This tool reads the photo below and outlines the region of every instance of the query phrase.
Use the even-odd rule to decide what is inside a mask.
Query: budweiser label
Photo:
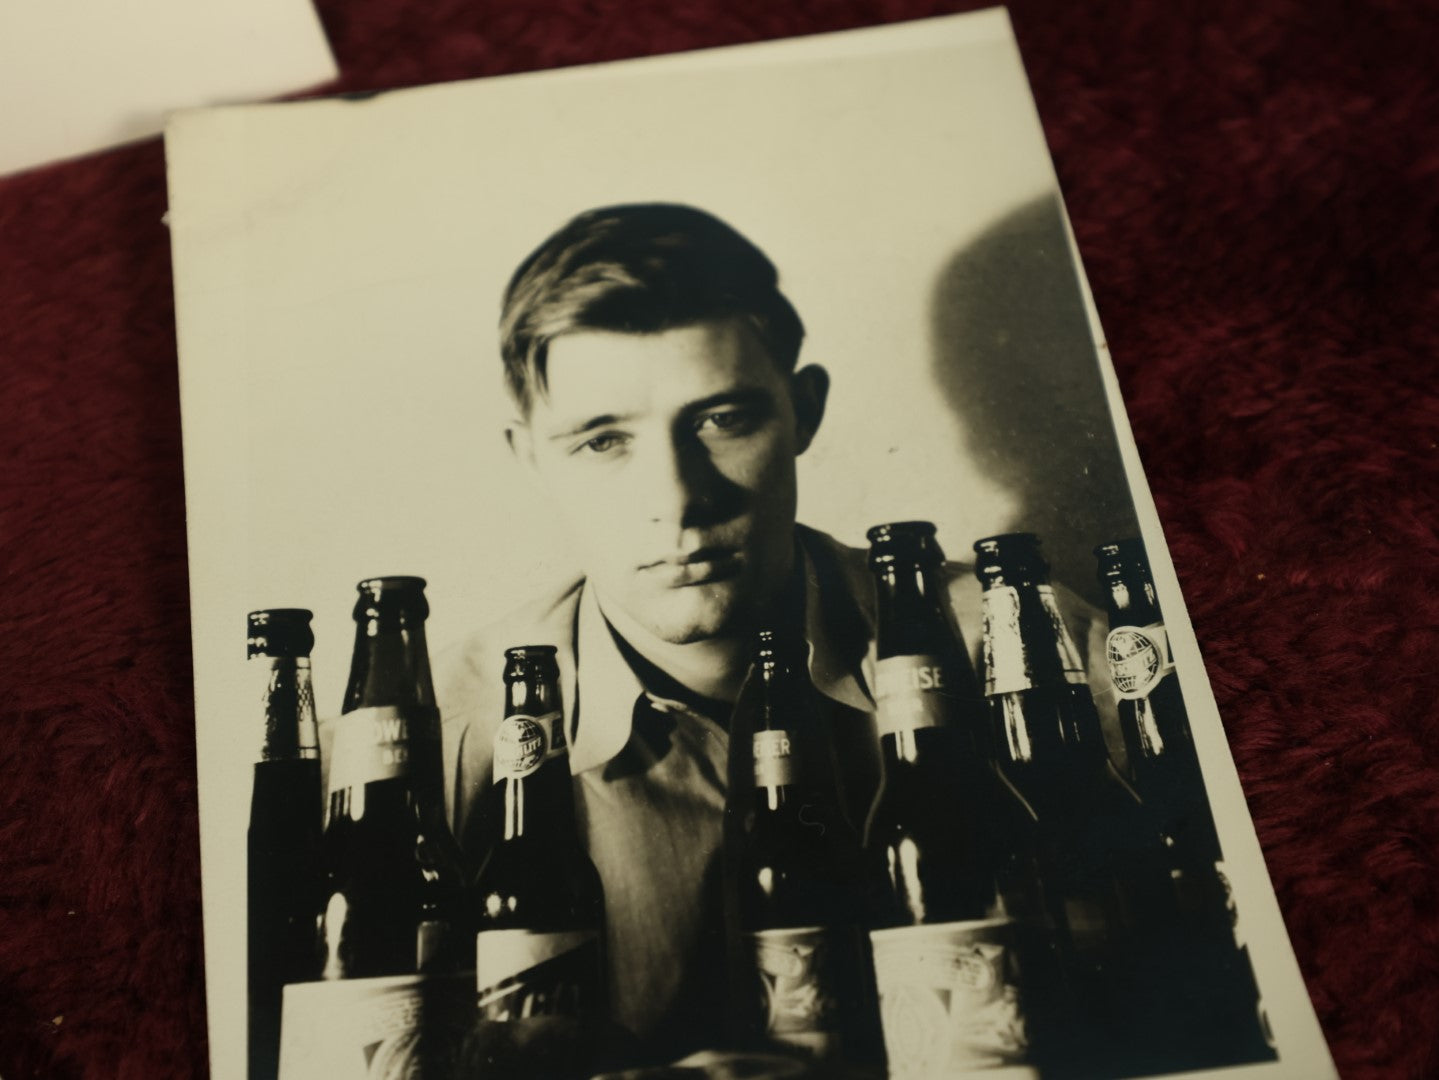
[[[414,761],[433,757],[437,766],[440,752],[440,717],[437,709],[415,706],[403,707],[383,706],[358,709],[339,717],[334,723],[334,737],[329,765],[329,792],[411,775]]]
[[[911,1078],[946,1076],[970,1069],[1022,1065],[1030,1060],[1030,1040],[1024,1007],[1016,945],[1016,924],[1006,918],[879,930],[871,934],[889,1076]]]
[[[279,1066],[279,1080],[408,1080],[418,1076],[430,1080],[463,1080],[462,1047],[473,1016],[472,980],[467,973],[459,976],[405,976],[298,983],[285,986]]]
[[[1110,630],[1106,643],[1106,657],[1117,697],[1127,700],[1139,700],[1147,697],[1154,689],[1174,668],[1169,651],[1167,636],[1162,622],[1142,627],[1121,625]]]
[[[878,731],[882,735],[903,731],[944,726],[947,722],[945,698],[949,688],[949,682],[939,658],[929,655],[892,656],[876,662],[875,676]]]
[[[494,739],[494,779],[521,779],[534,773],[547,761],[566,752],[566,748],[561,712],[555,711],[536,717],[519,714],[507,717],[501,722]]]
[[[1057,644],[1060,663],[1065,679],[1072,684],[1084,685],[1087,681],[1078,650],[1063,619],[1053,588],[1048,585],[1041,585],[1036,588],[1041,603],[1051,623]]]
[[[517,929],[484,931],[476,936],[476,983],[478,1015],[485,1021],[508,1022],[539,1016],[584,1016],[598,1011],[603,993],[603,973],[599,935],[593,930],[542,932]]]
[[[791,738],[789,732],[781,730],[765,730],[755,732],[753,737],[754,771],[755,785],[765,787],[778,787],[793,784],[796,778],[796,767]]]
[[[994,696],[1024,691],[1033,687],[1033,679],[1020,626],[1020,599],[1017,589],[1007,586],[992,586],[982,593],[983,635],[983,660],[986,696]]]

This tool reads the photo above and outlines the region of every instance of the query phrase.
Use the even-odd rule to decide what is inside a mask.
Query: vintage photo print
[[[218,1080],[574,1076],[1327,1076],[1334,1072],[1286,937],[1109,365],[1008,19],[994,11],[868,31],[340,100],[180,113],[167,129],[187,483],[212,1071]]]

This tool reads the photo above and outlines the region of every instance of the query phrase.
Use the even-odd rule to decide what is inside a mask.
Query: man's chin
[[[676,591],[651,607],[643,623],[649,631],[662,641],[677,645],[692,644],[747,632],[751,629],[745,609],[732,589],[705,589],[698,587]]]

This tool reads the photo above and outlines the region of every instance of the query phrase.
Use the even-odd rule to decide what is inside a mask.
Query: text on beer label
[[[599,936],[595,930],[536,932],[520,929],[481,931],[476,938],[476,967],[475,982],[478,1009],[483,1020],[506,1022],[537,1016],[578,1016],[594,1012],[599,1006],[603,990],[603,971]]]
[[[1174,668],[1169,651],[1167,636],[1163,624],[1155,623],[1144,627],[1130,626],[1118,626],[1111,629],[1106,641],[1106,657],[1117,697],[1127,700],[1137,700],[1147,697]]]
[[[948,692],[950,680],[939,658],[924,654],[888,657],[877,661],[875,668],[876,721],[880,735],[943,726],[948,722]]]
[[[983,664],[986,696],[993,696],[1029,690],[1033,685],[1033,679],[1020,625],[1020,597],[1017,589],[1007,586],[993,586],[983,592],[981,600],[983,620]]]
[[[334,721],[334,734],[329,765],[329,791],[411,775],[413,759],[438,755],[440,740],[440,721],[438,709],[420,706],[383,706],[353,710]]]
[[[764,730],[753,733],[754,773],[756,786],[773,787],[785,786],[795,782],[797,770],[790,733],[783,730]]]
[[[534,773],[546,762],[566,752],[561,712],[554,711],[539,716],[513,715],[502,720],[494,739],[494,779],[522,779]]]

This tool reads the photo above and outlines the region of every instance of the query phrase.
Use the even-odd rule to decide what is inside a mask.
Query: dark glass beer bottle
[[[313,640],[309,610],[273,609],[248,614],[247,652],[250,662],[263,673],[264,732],[259,758],[255,765],[248,837],[249,1080],[274,1080],[277,1074],[283,985],[315,976],[315,919],[322,883],[318,868],[323,795],[317,725],[309,663]]]
[[[1099,581],[1106,592],[1110,629],[1105,649],[1134,785],[1156,828],[1166,838],[1169,870],[1182,916],[1182,937],[1175,950],[1184,963],[1174,977],[1185,981],[1183,1010],[1188,1018],[1188,1037],[1202,1065],[1217,1065],[1275,1057],[1273,1042],[1228,884],[1222,854],[1146,554],[1141,540],[1125,539],[1095,547]]]
[[[1018,926],[1000,894],[1001,881],[1017,884],[1022,852],[1005,842],[1028,815],[995,773],[988,751],[983,699],[949,605],[942,553],[929,522],[900,522],[871,528],[869,562],[877,590],[875,695],[883,774],[866,830],[866,846],[880,856],[893,891],[892,926],[871,935],[889,1067],[900,1075],[927,1075],[977,1067],[1021,1063],[1031,1060],[1031,1033],[1020,988],[1020,955],[1035,948],[1035,928]],[[970,965],[969,977],[951,984],[933,977],[933,965],[941,957]]]
[[[579,834],[559,692],[559,673],[554,646],[524,646],[506,650],[504,716],[495,734],[493,806],[498,807],[500,832],[481,866],[472,891],[477,1002],[481,1023],[477,1064],[486,1076],[585,1076],[606,1011],[604,892],[599,874]]]
[[[985,693],[989,700],[993,741],[998,767],[1034,812],[1033,844],[1068,983],[1073,1051],[1103,1071],[1157,1071],[1176,1066],[1171,985],[1164,977],[1177,916],[1161,837],[1146,814],[1134,789],[1117,773],[1110,759],[1079,655],[1063,618],[1035,535],[1012,534],[978,540],[976,573],[983,587]]]
[[[869,531],[869,564],[877,586],[875,696],[882,757],[882,779],[866,826],[866,845],[881,854],[895,895],[897,923],[916,924],[983,918],[991,914],[996,898],[994,866],[987,838],[985,806],[993,797],[983,745],[983,704],[973,672],[950,616],[941,573],[943,558],[931,523],[906,522],[877,526]]]
[[[445,816],[440,719],[434,696],[425,632],[428,609],[422,578],[389,577],[361,581],[354,616],[358,628],[342,716],[337,720],[328,773],[328,815],[324,838],[328,885],[322,923],[325,980],[451,971],[468,963],[468,949],[462,945],[464,877],[459,850]]]
[[[825,741],[814,713],[800,639],[761,630],[751,671],[749,693],[741,693],[746,712],[731,732],[731,773],[743,781],[731,787],[730,815],[735,826],[726,837],[735,849],[729,859],[737,967],[732,992],[742,1040],[750,1046],[785,1050],[830,1063],[873,1059],[877,1045],[873,990],[864,933],[874,920],[877,877],[856,833],[833,800],[820,756]],[[747,778],[736,758],[750,761]]]

